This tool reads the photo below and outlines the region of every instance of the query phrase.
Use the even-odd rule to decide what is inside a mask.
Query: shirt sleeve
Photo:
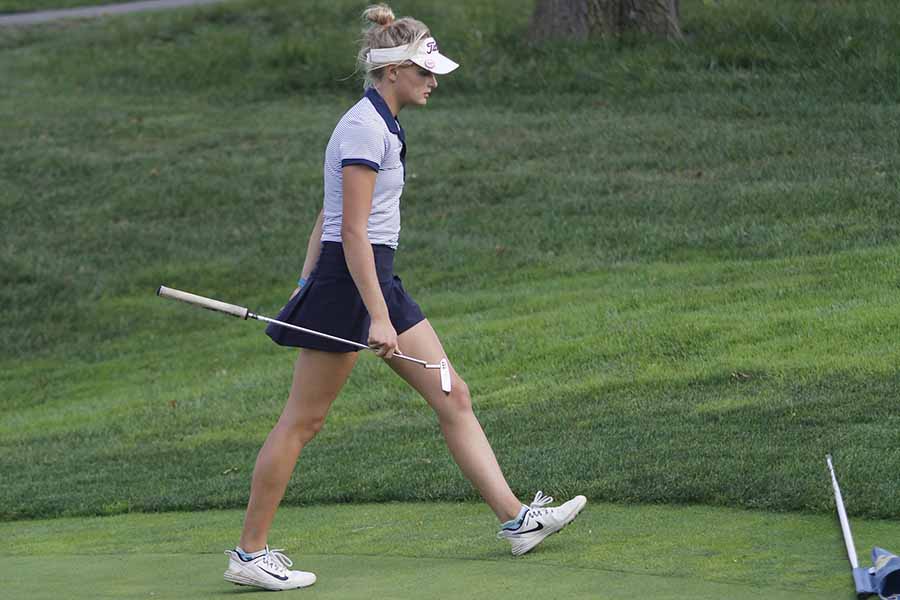
[[[386,151],[383,131],[379,127],[359,122],[350,122],[343,134],[339,149],[342,168],[351,165],[364,165],[378,172]]]

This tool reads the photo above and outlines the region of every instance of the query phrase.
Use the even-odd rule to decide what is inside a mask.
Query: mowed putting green
[[[535,593],[550,598],[628,598],[646,595],[656,598],[759,598],[762,592],[769,599],[814,598],[817,594],[684,579],[552,566],[535,566],[515,561],[500,563],[479,560],[327,555],[305,556],[303,568],[316,571],[321,580],[307,590],[287,592],[331,599],[412,598],[512,598]],[[217,556],[135,554],[109,557],[54,556],[46,558],[17,558],[12,561],[14,598],[218,598],[257,591],[243,586],[229,586],[221,580],[222,560]],[[46,572],[48,559],[54,570],[53,578],[36,586],[35,579]]]
[[[314,570],[320,578],[315,586],[301,593],[318,598],[516,598],[525,593],[550,598],[745,598],[749,599],[848,598],[853,594],[837,521],[825,515],[778,514],[707,507],[628,506],[591,503],[571,526],[525,557],[512,558],[505,543],[493,538],[494,519],[485,506],[475,503],[389,503],[385,504],[286,507],[278,514],[273,543],[285,548],[297,568]],[[228,584],[220,578],[227,560],[221,551],[234,544],[243,513],[239,510],[192,513],[139,514],[15,522],[0,525],[0,535],[7,542],[10,556],[0,566],[5,598],[214,598],[253,591]],[[860,554],[866,557],[868,545],[900,541],[900,522],[860,520],[854,522]]]

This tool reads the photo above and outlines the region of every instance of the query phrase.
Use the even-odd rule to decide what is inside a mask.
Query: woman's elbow
[[[344,224],[341,228],[341,237],[343,242],[346,243],[363,242],[368,243],[368,237],[367,228],[355,225],[350,225]]]

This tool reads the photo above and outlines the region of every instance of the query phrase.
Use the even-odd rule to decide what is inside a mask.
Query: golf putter
[[[857,598],[862,599],[875,594],[884,600],[895,600],[900,599],[900,558],[879,547],[874,547],[872,552],[873,568],[859,567],[858,559],[843,500],[834,469],[831,455],[827,454],[826,461],[830,474],[841,528],[852,572]]]
[[[207,309],[231,315],[245,320],[252,319],[274,324],[326,339],[343,343],[365,350],[375,351],[374,349],[363,344],[273,319],[252,312],[246,308],[160,285],[157,291],[157,296],[181,301]],[[433,364],[395,351],[393,356],[422,366],[426,369],[439,369],[442,391],[449,394],[451,390],[451,378],[447,358],[442,358],[439,363]]]
[[[832,463],[832,457],[828,453],[826,460],[831,478],[839,520],[848,557],[852,570],[852,575],[858,598],[864,598],[875,592],[872,586],[868,569],[859,567],[859,563],[842,496]]]

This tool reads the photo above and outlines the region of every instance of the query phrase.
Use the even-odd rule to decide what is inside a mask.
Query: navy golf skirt
[[[367,345],[370,322],[369,314],[347,267],[342,244],[338,242],[323,242],[316,266],[303,287],[284,307],[278,315],[277,320]],[[373,245],[376,272],[393,327],[399,335],[426,318],[419,307],[403,288],[401,279],[393,274],[394,249],[384,245]],[[351,352],[361,350],[356,347],[294,330],[270,323],[265,332],[279,345],[335,352]]]

